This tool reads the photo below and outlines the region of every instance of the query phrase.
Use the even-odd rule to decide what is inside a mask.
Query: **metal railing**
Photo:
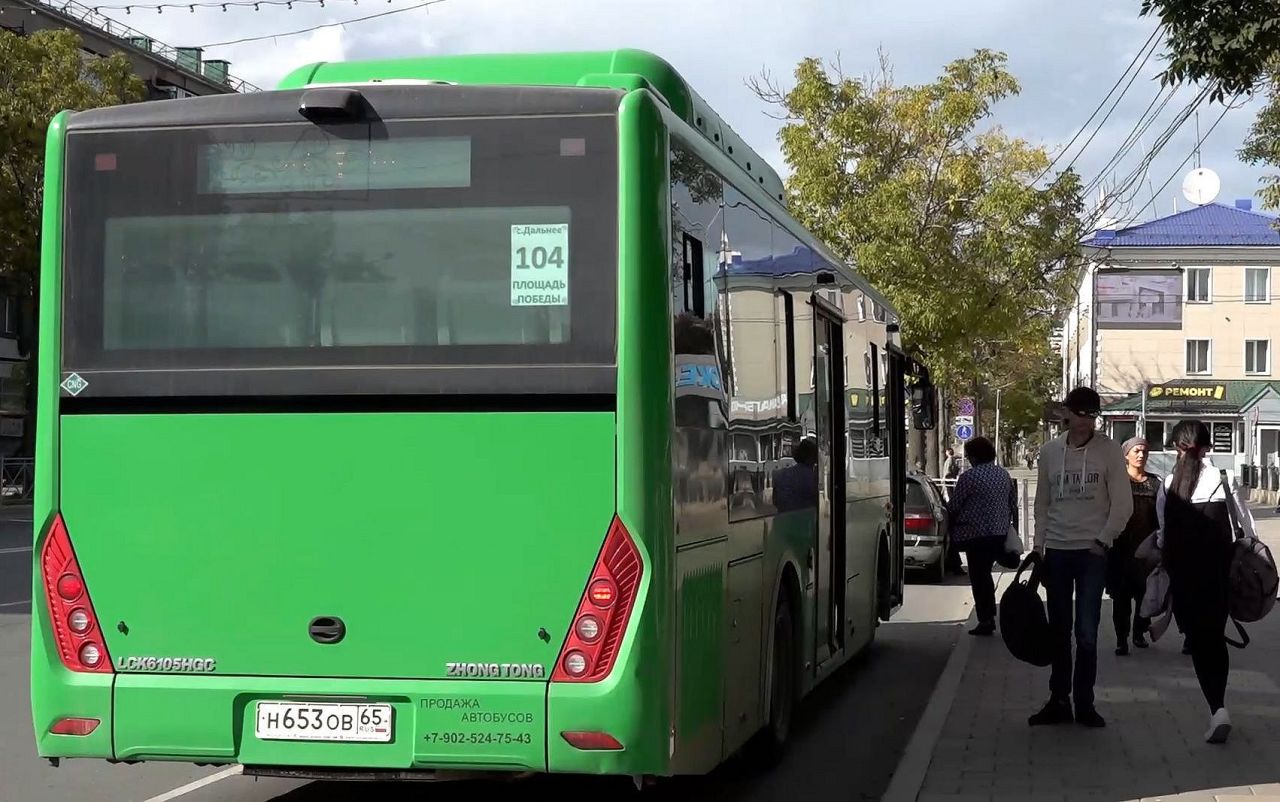
[[[0,457],[0,504],[20,504],[29,503],[33,497],[34,485],[34,459],[27,457]]]
[[[236,92],[246,93],[262,91],[259,87],[239,78],[226,74],[218,67],[212,75],[201,72],[199,58],[191,55],[193,48],[178,48],[159,42],[152,37],[117,21],[104,16],[93,8],[71,0],[25,0],[28,4],[37,5],[50,12],[96,28],[117,39],[122,43],[169,63],[175,68],[210,82],[224,85]],[[212,61],[207,64],[223,64],[223,62]]]

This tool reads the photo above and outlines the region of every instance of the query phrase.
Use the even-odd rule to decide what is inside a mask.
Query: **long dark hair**
[[[1179,452],[1171,484],[1171,491],[1185,500],[1191,500],[1200,477],[1203,456],[1211,447],[1211,436],[1208,427],[1200,420],[1182,420],[1171,431],[1170,442]]]

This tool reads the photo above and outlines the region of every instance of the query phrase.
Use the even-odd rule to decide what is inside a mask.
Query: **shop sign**
[[[1171,382],[1153,386],[1148,389],[1148,398],[1155,400],[1197,401],[1208,402],[1220,402],[1224,400],[1226,387],[1222,384],[1202,383]]]

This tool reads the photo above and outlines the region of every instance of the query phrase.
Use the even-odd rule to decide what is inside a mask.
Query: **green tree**
[[[141,100],[144,84],[132,74],[128,60],[120,53],[107,58],[84,57],[79,36],[68,30],[41,31],[25,37],[0,30],[0,274],[25,292],[34,294],[39,261],[39,243],[45,136],[52,117],[63,109],[79,110]]]
[[[1216,101],[1253,89],[1268,72],[1280,52],[1280,0],[1142,0],[1141,16],[1158,16],[1165,31],[1168,49],[1168,65],[1161,75],[1166,83],[1212,81],[1216,85],[1210,97]]]
[[[798,63],[792,88],[783,91],[767,76],[752,83],[759,96],[782,110],[781,145],[792,172],[786,186],[792,212],[886,293],[902,314],[903,341],[919,347],[939,384],[952,396],[982,393],[1002,382],[1004,392],[1039,396],[1044,389],[1025,367],[1053,362],[1048,333],[1071,287],[1081,226],[1078,176],[1069,171],[1042,188],[1036,182],[1051,164],[1047,152],[986,123],[996,103],[1020,91],[1002,53],[981,50],[947,65],[936,81],[916,86],[898,86],[884,57],[877,73],[865,79],[850,78],[812,57]]]
[[[85,55],[78,35],[68,30],[42,31],[24,37],[0,29],[0,281],[24,300],[24,308],[38,309],[38,283],[45,138],[50,121],[61,110],[80,110],[141,100],[144,87],[123,55],[100,58]],[[27,370],[27,445],[33,435],[34,385]],[[23,324],[23,341],[31,358],[35,357],[37,327],[32,319]]]

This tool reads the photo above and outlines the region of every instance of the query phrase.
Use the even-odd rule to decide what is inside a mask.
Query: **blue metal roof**
[[[1100,230],[1083,242],[1085,246],[1107,248],[1249,246],[1280,247],[1280,232],[1274,227],[1277,221],[1274,217],[1244,208],[1212,203],[1138,225],[1118,230]]]

